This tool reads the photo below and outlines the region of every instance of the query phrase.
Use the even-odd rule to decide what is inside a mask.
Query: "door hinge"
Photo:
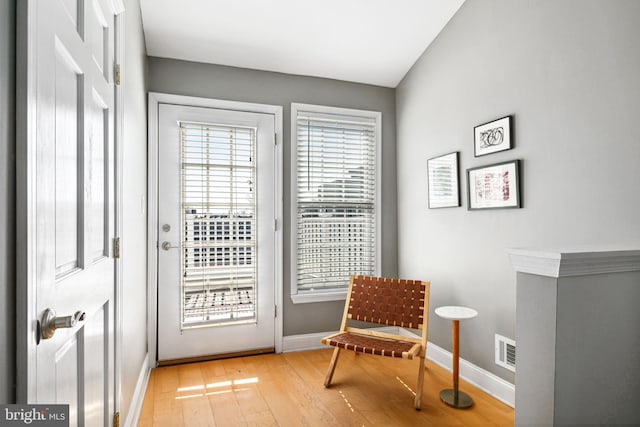
[[[119,259],[121,255],[120,254],[120,237],[115,237],[113,240],[113,258],[115,259]]]
[[[113,423],[113,427],[120,427],[120,413],[118,412],[116,412],[114,416]]]
[[[277,231],[277,226],[278,224],[277,219],[274,219],[273,226],[274,231]]]
[[[116,86],[120,86],[121,82],[121,69],[120,64],[115,64],[115,84]]]
[[[278,132],[274,133],[274,146],[277,146],[277,133]]]
[[[274,305],[274,318],[277,318],[277,305]]]

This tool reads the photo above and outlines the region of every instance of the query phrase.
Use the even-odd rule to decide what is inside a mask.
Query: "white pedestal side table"
[[[459,306],[443,306],[435,309],[435,313],[441,317],[452,321],[452,365],[453,389],[445,389],[440,392],[440,399],[446,404],[455,408],[467,408],[473,406],[473,401],[471,397],[465,393],[459,390],[459,326],[460,320],[470,319],[476,317],[479,313],[475,310],[470,308]]]

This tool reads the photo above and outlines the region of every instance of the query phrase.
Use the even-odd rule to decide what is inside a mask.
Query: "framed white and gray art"
[[[519,159],[507,162],[494,164],[475,168],[467,169],[468,205],[468,210],[487,209],[510,208],[521,208],[520,183],[520,177],[519,175],[520,163]]]
[[[477,157],[513,148],[511,134],[512,120],[512,116],[508,116],[474,127],[474,156]]]
[[[428,190],[428,207],[431,209],[437,208],[456,207],[460,206],[458,169],[459,167],[459,152],[453,152],[427,160]]]

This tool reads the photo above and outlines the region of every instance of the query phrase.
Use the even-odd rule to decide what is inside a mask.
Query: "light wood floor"
[[[409,426],[514,426],[514,410],[463,381],[459,387],[473,397],[475,404],[471,409],[458,410],[448,407],[439,400],[439,390],[451,387],[451,373],[428,361],[421,412],[413,408],[418,362],[367,355],[355,356],[354,352],[342,351],[339,359],[331,388],[325,389],[323,382],[330,360],[332,349],[294,353],[261,355],[158,368],[152,371],[139,422],[140,427],[161,426],[218,426]]]

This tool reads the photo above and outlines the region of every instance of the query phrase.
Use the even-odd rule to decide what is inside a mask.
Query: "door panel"
[[[81,358],[79,351],[78,340],[75,336],[65,342],[55,353],[54,361],[55,365],[55,378],[60,378],[60,380],[55,382],[55,397],[58,399],[56,403],[69,403],[70,425],[78,425],[78,408],[79,402],[78,398],[79,394],[77,377],[78,373],[78,363]]]
[[[55,236],[56,252],[56,271],[57,277],[63,275],[77,268],[79,264],[79,240],[78,167],[79,155],[78,119],[81,114],[79,99],[82,78],[79,70],[72,56],[59,41],[55,47],[55,66],[54,70],[55,82],[55,187],[56,200],[55,209],[56,231]]]
[[[63,0],[63,6],[65,9],[65,11],[68,15],[71,20],[72,24],[77,26],[78,24],[78,13],[79,1],[77,0]]]
[[[109,32],[109,25],[106,20],[103,8],[99,1],[93,0],[89,6],[91,23],[88,30],[90,43],[90,48],[93,59],[99,70],[103,72],[106,78],[107,68],[109,64],[109,57],[108,52],[110,43]]]
[[[274,264],[275,232],[273,228],[276,205],[274,183],[275,170],[274,115],[160,104],[159,109],[159,195],[158,212],[160,244],[158,278],[158,360],[178,359],[269,348],[273,348],[275,327],[274,310],[275,293]]]
[[[84,396],[85,420],[87,426],[96,425],[106,425],[107,420],[103,408],[108,407],[108,403],[105,399],[105,387],[107,378],[105,378],[104,372],[108,372],[107,360],[105,356],[108,346],[107,340],[108,334],[107,323],[109,319],[108,315],[109,311],[107,306],[103,306],[87,322],[84,328],[83,335],[84,360],[85,390]]]
[[[109,146],[104,144],[108,137],[110,111],[105,102],[97,92],[93,90],[87,114],[91,125],[89,132],[88,149],[90,156],[89,180],[90,184],[88,196],[90,207],[89,211],[90,255],[91,260],[95,261],[109,254],[107,242],[108,232],[109,205],[105,197],[108,191],[108,174],[109,166],[107,162],[109,158],[109,152],[104,150]]]
[[[37,91],[35,109],[36,130],[33,145],[36,156],[36,168],[28,173],[33,179],[35,231],[34,292],[32,298],[42,327],[45,309],[53,309],[58,317],[73,316],[78,312],[84,312],[83,320],[68,328],[57,329],[51,338],[42,338],[36,348],[35,366],[28,367],[36,376],[36,390],[29,391],[34,403],[70,405],[70,425],[109,425],[114,411],[114,314],[115,262],[110,256],[110,243],[114,233],[114,87],[112,82],[114,13],[110,2],[105,0],[48,0],[34,2],[28,13],[35,13],[37,27],[35,73]]]

